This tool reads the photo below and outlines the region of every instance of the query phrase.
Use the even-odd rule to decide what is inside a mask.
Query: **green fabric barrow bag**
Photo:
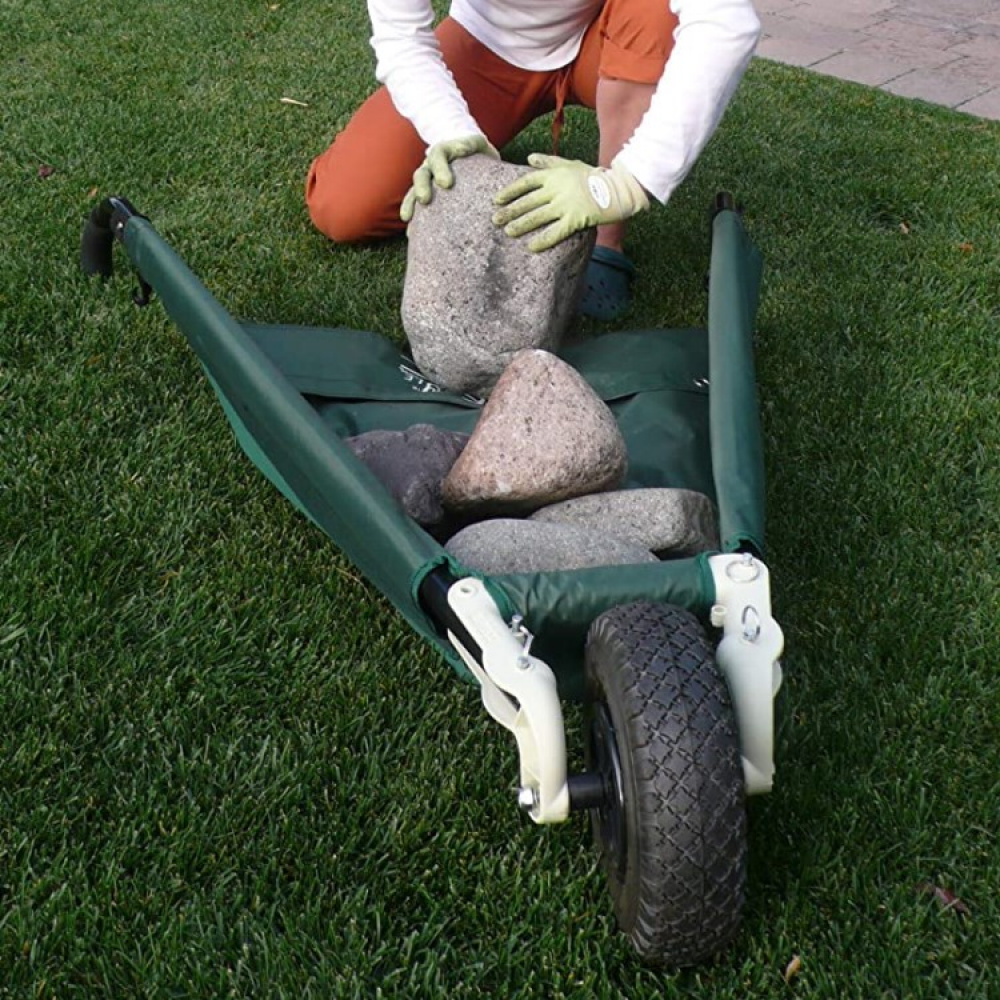
[[[347,329],[240,323],[229,314],[144,218],[130,218],[122,239],[134,266],[155,291],[199,358],[245,453],[282,493],[322,529],[421,635],[436,646],[462,676],[470,675],[415,596],[426,573],[445,563],[457,577],[482,575],[455,563],[444,548],[403,512],[381,483],[341,440],[374,429],[403,429],[419,422],[470,433],[482,408],[479,400],[443,391],[426,380],[391,341],[375,333]],[[724,210],[714,217],[707,329],[636,330],[605,334],[566,348],[560,356],[578,370],[614,413],[627,444],[629,461],[625,487],[683,487],[706,493],[719,508],[722,550],[763,552],[763,473],[751,336],[760,279],[760,260],[735,211]],[[611,606],[639,599],[674,603],[703,615],[715,600],[712,580],[705,555],[653,564],[484,577],[504,616],[520,613],[536,638],[533,651],[552,666],[565,697],[580,695],[585,634],[594,618]]]

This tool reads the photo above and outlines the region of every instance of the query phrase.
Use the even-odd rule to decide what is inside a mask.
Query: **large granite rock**
[[[431,532],[438,533],[447,529],[448,521],[441,499],[442,482],[469,439],[469,435],[439,429],[429,424],[416,424],[402,431],[375,430],[344,439],[347,445],[372,471],[411,517]]]
[[[634,542],[603,532],[564,523],[502,518],[478,522],[463,529],[446,543],[446,549],[465,567],[487,574],[545,572],[611,565],[627,565],[656,562],[656,558],[649,550]]]
[[[519,351],[496,384],[494,392],[485,405],[469,441],[441,486],[445,507],[473,518],[507,514],[525,514],[565,499],[616,488],[627,470],[626,444],[611,412],[576,370],[558,358],[542,350]]]
[[[527,249],[528,237],[513,239],[492,223],[493,195],[530,168],[505,163],[481,154],[453,162],[454,188],[436,190],[429,206],[418,205],[408,229],[408,252],[401,316],[414,360],[425,375],[449,390],[486,396],[515,353],[531,346],[555,351],[575,311],[594,240],[594,230],[579,233],[550,250],[534,254]]]
[[[662,557],[680,557],[718,549],[719,543],[716,509],[711,500],[699,492],[684,489],[644,488],[590,495],[568,500],[536,511],[530,519],[541,522],[573,524],[593,531],[612,533],[632,540]]]

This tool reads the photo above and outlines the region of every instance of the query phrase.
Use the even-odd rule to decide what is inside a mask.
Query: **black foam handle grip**
[[[113,271],[112,251],[114,235],[111,224],[111,217],[115,207],[110,199],[106,199],[93,209],[83,231],[81,242],[81,267],[85,274],[90,275],[98,274],[105,279],[111,278]]]

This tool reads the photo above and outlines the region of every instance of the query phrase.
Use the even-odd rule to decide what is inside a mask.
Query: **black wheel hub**
[[[590,726],[590,769],[600,775],[604,786],[604,804],[592,814],[595,832],[607,865],[621,877],[625,872],[627,860],[627,836],[623,778],[617,738],[607,705],[603,701],[596,704]]]

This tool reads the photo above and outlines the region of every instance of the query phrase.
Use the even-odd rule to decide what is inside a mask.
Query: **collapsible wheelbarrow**
[[[405,513],[342,439],[375,429],[400,430],[422,422],[470,433],[482,401],[444,391],[423,377],[386,337],[352,329],[250,324],[234,320],[136,209],[122,198],[109,198],[94,209],[83,233],[82,262],[86,272],[111,276],[113,243],[120,240],[139,275],[141,303],[154,290],[197,354],[244,451],[284,495],[318,525],[460,675],[479,684],[486,711],[515,735],[520,764],[518,804],[537,824],[564,821],[575,811],[587,811],[620,926],[646,961],[679,965],[700,962],[726,945],[738,929],[745,891],[747,847],[745,797],[770,790],[773,778],[773,700],[780,683],[781,630],[771,616],[768,573],[763,556],[763,469],[751,339],[762,267],[730,196],[722,194],[713,206],[707,328],[609,332],[561,352],[613,411],[628,446],[627,488],[680,486],[712,497],[719,513],[721,551],[646,564],[488,577],[464,567]],[[563,700],[584,699],[585,772],[568,774]]]

